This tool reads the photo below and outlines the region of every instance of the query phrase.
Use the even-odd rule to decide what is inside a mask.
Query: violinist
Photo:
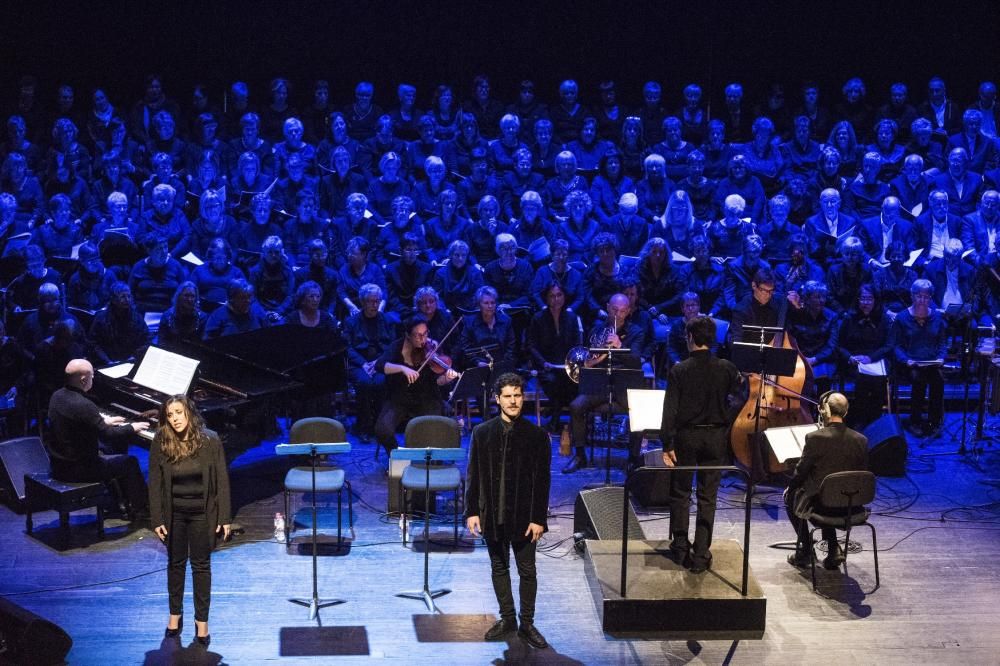
[[[438,388],[456,379],[459,374],[450,368],[450,359],[436,354],[437,343],[429,338],[429,332],[426,319],[418,314],[404,323],[404,336],[390,345],[375,363],[375,371],[386,375],[386,399],[375,425],[375,439],[388,453],[397,447],[395,432],[400,424],[418,416],[443,414],[443,406]]]

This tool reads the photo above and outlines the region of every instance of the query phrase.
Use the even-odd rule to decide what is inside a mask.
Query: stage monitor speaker
[[[0,663],[41,665],[62,664],[72,645],[72,638],[60,627],[5,599],[0,598]]]
[[[609,486],[581,491],[576,498],[574,512],[574,533],[582,533],[587,539],[612,540],[620,540],[622,535],[622,515],[624,492],[622,487]],[[628,539],[633,540],[641,540],[645,538],[630,502],[628,509]]]
[[[630,494],[641,507],[648,508],[661,508],[669,506],[670,474],[657,471],[646,470],[633,472],[631,477]],[[667,469],[663,462],[661,448],[646,452],[643,457],[643,467]]]
[[[49,470],[49,461],[46,453],[38,437],[23,437],[0,442],[0,467],[2,471],[0,475],[0,495],[8,506],[19,513],[23,512],[25,495],[24,478],[25,473],[42,472]]]
[[[863,431],[868,440],[869,452],[869,470],[879,476],[905,476],[908,451],[906,437],[898,416],[894,414],[889,414],[881,417],[872,423]]]

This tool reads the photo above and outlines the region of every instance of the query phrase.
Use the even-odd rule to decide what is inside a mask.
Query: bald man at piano
[[[124,453],[106,454],[101,451],[102,443],[117,451],[127,450],[128,443],[136,434],[149,428],[149,423],[144,421],[125,423],[124,417],[103,415],[96,404],[85,395],[93,387],[94,369],[90,362],[84,359],[72,359],[66,367],[65,386],[53,392],[48,409],[49,426],[44,432],[44,443],[50,458],[53,479],[69,482],[107,482],[117,480],[123,496],[124,507],[130,521],[140,521],[148,517],[148,491],[136,457]]]

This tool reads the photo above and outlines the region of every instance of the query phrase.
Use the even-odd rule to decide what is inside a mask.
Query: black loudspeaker
[[[44,472],[49,470],[49,459],[38,437],[24,437],[0,442],[0,497],[11,509],[23,514],[25,493],[24,486],[24,477],[25,473]]]
[[[669,506],[670,474],[646,470],[634,472],[630,478],[630,494],[640,506],[647,508],[661,508]],[[661,450],[652,450],[644,454],[643,467],[666,468],[663,463]]]
[[[5,599],[0,598],[0,663],[35,665],[62,664],[72,645],[72,638],[60,627]]]
[[[868,440],[869,452],[869,470],[879,476],[905,476],[908,447],[904,431],[898,416],[894,414],[881,416],[863,431]]]
[[[622,536],[622,518],[624,491],[622,487],[610,486],[581,491],[576,498],[574,512],[574,533],[582,533],[585,538],[603,540],[620,540]],[[633,540],[641,540],[645,538],[630,502],[628,509],[628,539]]]

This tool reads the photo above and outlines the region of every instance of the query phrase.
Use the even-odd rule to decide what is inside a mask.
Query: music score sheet
[[[135,383],[166,395],[186,394],[190,386],[199,363],[198,359],[192,359],[150,345],[133,378]]]

